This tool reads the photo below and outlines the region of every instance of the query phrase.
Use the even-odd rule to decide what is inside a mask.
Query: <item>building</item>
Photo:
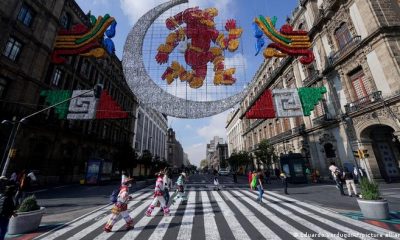
[[[227,160],[229,156],[228,153],[228,144],[224,143],[217,143],[215,150],[211,158],[212,159],[212,163],[211,164],[213,169],[218,170],[219,170],[222,168],[227,168],[229,164],[228,164]]]
[[[238,117],[240,117],[240,108],[236,108],[235,110],[228,114],[228,118],[226,127],[227,135],[227,140],[228,146],[229,156],[234,152],[239,152],[244,150],[244,147],[242,135],[243,130],[242,129],[242,120]]]
[[[329,177],[328,166],[333,160],[338,165],[344,167],[352,167],[355,163],[365,170],[369,177],[376,179],[384,179],[389,182],[400,178],[400,146],[398,137],[400,132],[399,111],[400,101],[400,62],[399,53],[400,21],[398,1],[360,0],[341,1],[337,0],[302,0],[293,13],[290,23],[296,29],[307,30],[312,41],[312,49],[316,59],[311,65],[302,65],[296,58],[290,57],[279,59],[275,58],[266,60],[255,75],[249,94],[241,103],[239,112],[242,126],[243,148],[247,151],[253,151],[262,139],[268,139],[275,147],[277,154],[285,154],[291,152],[302,154],[311,168],[319,169],[323,176]],[[328,91],[309,117],[248,120],[244,115],[265,89],[284,88],[298,88],[303,86],[325,86]],[[368,154],[362,159],[356,159],[352,152],[357,150],[362,150]],[[236,124],[240,124],[236,118],[228,123],[229,130]]]
[[[0,119],[12,120],[14,116],[18,120],[46,107],[44,97],[39,96],[42,90],[63,90],[92,89],[95,84],[102,84],[116,102],[126,111],[130,112],[129,119],[113,120],[59,120],[52,109],[30,118],[20,128],[16,137],[16,147],[17,151],[8,169],[12,171],[24,168],[38,170],[38,176],[42,184],[77,181],[85,176],[87,160],[95,158],[105,160],[112,163],[112,168],[107,169],[108,173],[113,172],[129,165],[129,156],[125,156],[123,161],[119,156],[124,155],[124,146],[130,148],[133,144],[135,119],[132,114],[136,111],[137,101],[124,80],[121,62],[115,55],[108,54],[105,58],[99,59],[77,56],[68,57],[67,64],[54,65],[50,60],[58,30],[62,28],[70,29],[74,25],[78,23],[89,24],[89,18],[79,7],[74,0],[47,1],[21,0],[0,2],[0,25],[3,31],[0,37],[0,47],[1,51],[0,62]],[[12,126],[3,123],[0,127],[0,139],[1,149],[3,154]]]
[[[210,143],[206,145],[206,159],[208,163],[209,169],[213,168],[212,167],[213,158],[212,160],[212,158],[216,149],[216,145],[219,143],[223,143],[223,138],[221,138],[218,136],[214,136],[214,137],[211,141],[210,139]]]
[[[136,119],[134,144],[134,148],[140,157],[144,150],[149,150],[153,156],[160,159],[164,161],[167,159],[166,150],[168,123],[167,117],[164,115],[150,108],[147,108],[141,105],[137,109],[136,115]]]
[[[176,170],[180,169],[184,167],[184,154],[182,146],[178,140],[176,138],[175,131],[171,128],[169,128],[167,134],[167,161],[170,166],[175,170]]]

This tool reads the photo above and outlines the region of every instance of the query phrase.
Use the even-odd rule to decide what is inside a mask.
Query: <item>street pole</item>
[[[19,120],[16,128],[13,127],[13,130],[10,137],[11,141],[10,148],[5,150],[5,154],[8,150],[8,152],[5,164],[2,170],[2,172],[1,176],[6,176],[7,170],[10,162],[11,156],[14,151],[16,140],[15,142],[20,126],[21,122],[22,123],[29,118],[30,118],[38,114],[48,110],[73,99],[79,97],[88,93],[95,90],[95,89],[91,89],[73,97],[64,100],[60,102],[50,106],[38,111],[31,114],[27,116],[22,118]]]

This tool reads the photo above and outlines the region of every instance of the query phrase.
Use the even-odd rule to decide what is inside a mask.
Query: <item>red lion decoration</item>
[[[236,51],[239,45],[239,38],[242,33],[242,29],[236,27],[236,21],[231,19],[226,22],[225,28],[230,34],[226,37],[216,29],[214,19],[218,14],[217,8],[208,8],[203,10],[197,7],[187,9],[166,20],[166,27],[170,30],[175,30],[167,36],[166,43],[160,45],[156,56],[156,60],[159,64],[163,64],[167,62],[169,58],[169,54],[178,46],[179,42],[189,39],[185,53],[185,61],[192,69],[192,71],[186,71],[184,67],[174,60],[161,77],[170,84],[179,77],[181,81],[188,81],[190,88],[198,88],[202,86],[207,74],[207,62],[213,62],[215,74],[214,81],[214,85],[230,85],[234,84],[236,80],[233,76],[235,72],[235,68],[225,69],[223,51],[227,49],[232,52]],[[211,47],[211,41],[215,43],[216,47]],[[185,23],[186,27],[180,26]]]

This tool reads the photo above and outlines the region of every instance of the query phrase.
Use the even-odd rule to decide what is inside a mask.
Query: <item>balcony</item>
[[[314,83],[319,77],[319,72],[316,70],[311,70],[308,76],[308,77],[303,80],[303,85],[304,87],[308,87]]]
[[[329,57],[329,61],[330,65],[334,65],[338,60],[347,54],[351,52],[355,47],[357,45],[361,42],[361,36],[355,36],[344,46],[339,50],[333,54]]]
[[[305,124],[301,124],[301,125],[292,129],[292,133],[295,134],[299,134],[297,133],[301,134],[304,133],[305,129],[306,129]]]
[[[376,91],[378,92],[373,92],[373,93],[369,95],[359,99],[349,104],[346,104],[345,107],[346,113],[350,113],[355,112],[367,107],[372,104],[378,101],[383,100],[382,93],[381,91]]]
[[[313,124],[314,126],[318,125],[322,125],[336,120],[336,117],[333,115],[329,113],[326,113],[322,115],[313,119]]]
[[[269,139],[268,139],[271,144],[274,144],[280,142],[284,139],[292,135],[292,130],[290,130],[285,132],[284,132],[277,135]]]

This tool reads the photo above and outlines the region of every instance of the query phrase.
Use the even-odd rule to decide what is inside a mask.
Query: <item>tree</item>
[[[260,164],[262,164],[266,165],[267,169],[270,169],[272,164],[277,158],[274,147],[269,143],[267,139],[265,139],[261,141],[258,147],[255,152],[256,159],[257,163],[257,167],[260,168]]]
[[[208,166],[207,160],[205,159],[204,159],[200,161],[200,169],[202,169],[206,167],[207,166]]]
[[[253,162],[252,164],[253,159],[251,154],[245,151],[243,151],[237,152],[235,150],[227,160],[229,163],[229,164],[234,171],[238,171],[238,170],[241,166],[245,166],[245,168],[246,170],[251,163],[252,166]]]

